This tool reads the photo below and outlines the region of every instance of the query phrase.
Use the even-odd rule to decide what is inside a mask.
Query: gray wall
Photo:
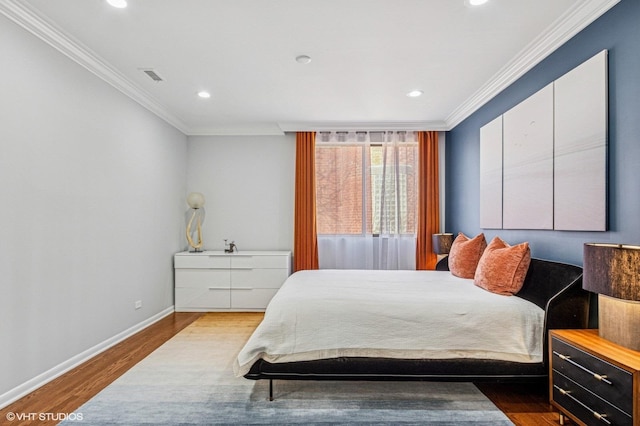
[[[206,214],[203,230],[204,248],[210,250],[224,250],[224,239],[234,240],[240,250],[292,250],[293,241],[294,185],[295,161],[295,134],[288,134],[284,136],[232,136],[188,137],[188,190],[203,193],[206,199]],[[185,203],[185,212],[188,207]]]
[[[532,256],[582,265],[583,242],[607,242],[640,244],[640,178],[638,173],[640,162],[640,57],[639,50],[640,43],[640,3],[636,0],[622,0],[621,2],[573,38],[529,72],[448,133],[446,158],[447,232],[464,232],[472,236],[483,231],[479,225],[479,128],[602,50],[609,49],[609,127],[608,232],[579,232],[504,230],[484,230],[488,238],[499,235],[510,243],[531,242]]]
[[[183,208],[185,202],[187,142],[184,135],[97,77],[5,18],[0,16],[0,55],[2,62],[0,85],[0,321],[0,405],[10,397],[10,392],[98,344],[171,307],[173,303],[172,254],[181,248]],[[144,303],[140,310],[133,309],[136,299]]]

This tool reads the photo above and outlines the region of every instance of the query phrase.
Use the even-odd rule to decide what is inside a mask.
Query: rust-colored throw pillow
[[[463,278],[474,278],[478,263],[487,245],[485,237],[482,232],[470,240],[467,236],[460,232],[455,239],[450,249],[448,263],[449,269],[453,275]]]
[[[489,244],[482,255],[475,273],[474,281],[475,285],[491,292],[503,295],[514,295],[522,288],[529,266],[531,259],[529,244],[526,242],[513,246],[511,246],[498,237],[495,237]]]

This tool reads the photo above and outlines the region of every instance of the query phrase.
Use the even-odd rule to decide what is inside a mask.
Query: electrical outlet
[[[140,300],[136,301],[135,302],[135,308],[136,310],[141,308],[142,306],[142,301]]]

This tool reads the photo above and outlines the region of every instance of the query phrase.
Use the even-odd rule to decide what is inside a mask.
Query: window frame
[[[365,179],[365,171],[368,171],[371,178],[371,153],[367,148],[376,147],[384,147],[386,144],[394,150],[394,168],[400,168],[398,147],[403,145],[408,146],[413,146],[416,150],[417,157],[418,141],[412,141],[395,142],[345,141],[330,141],[326,142],[316,141],[316,161],[318,148],[327,147],[361,147],[361,166],[362,170],[360,177],[362,188],[361,218],[360,221],[360,233],[324,233],[318,232],[317,236],[356,237],[365,237],[370,236],[376,238],[386,235],[409,236],[416,235],[417,229],[412,232],[400,232],[401,227],[398,220],[395,229],[399,232],[393,233],[368,233],[367,230],[368,223],[371,222],[371,228],[373,232],[374,223],[373,219],[374,199],[373,194],[368,193],[367,177]],[[370,198],[372,211],[371,221],[368,220],[367,209],[367,202]],[[399,210],[399,200],[400,194],[396,192],[395,197],[395,202],[396,210]],[[414,206],[416,219],[418,213],[417,199]],[[316,201],[318,190],[318,182],[316,182]],[[371,186],[373,186],[373,179],[371,179]],[[316,179],[317,177],[317,165],[316,167]],[[396,212],[396,218],[399,216]]]

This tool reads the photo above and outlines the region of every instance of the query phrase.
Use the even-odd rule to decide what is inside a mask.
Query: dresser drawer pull
[[[590,412],[591,412],[594,417],[599,420],[609,425],[613,424],[606,418],[606,414],[602,414],[597,412],[593,410],[578,399],[571,395],[571,391],[565,390],[556,385],[553,385],[555,389],[557,389],[562,395],[566,396],[574,401]]]
[[[253,288],[249,287],[233,287],[230,289],[235,290],[253,290]]]
[[[598,374],[592,371],[578,363],[574,361],[568,356],[562,354],[556,351],[552,352],[561,359],[581,369],[591,375],[597,380],[612,386],[612,382],[608,379],[606,375]]]
[[[208,287],[209,290],[229,290],[229,287]]]

